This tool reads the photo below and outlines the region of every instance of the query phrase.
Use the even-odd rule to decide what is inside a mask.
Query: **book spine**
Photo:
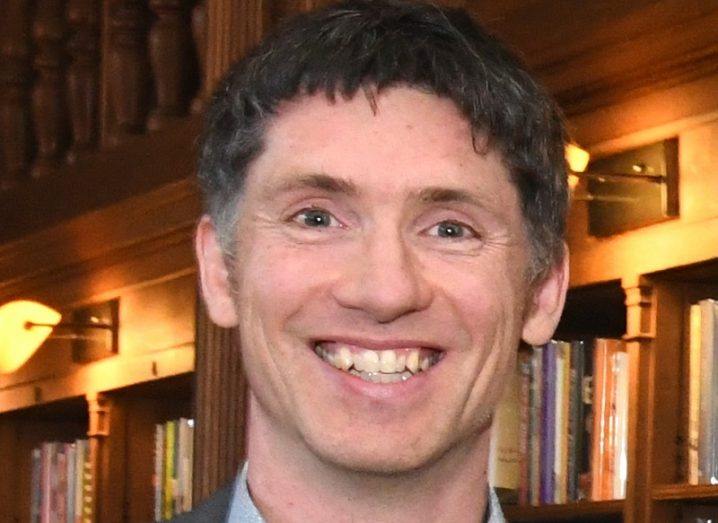
[[[518,490],[519,478],[519,431],[518,398],[518,371],[515,369],[504,389],[502,397],[495,411],[491,432],[489,471],[490,484],[503,496],[509,496],[510,492]]]
[[[181,468],[182,472],[181,478],[182,486],[182,503],[180,509],[181,513],[191,510],[192,473],[193,439],[193,420],[182,418],[181,423],[183,427],[183,441],[181,454],[182,458]]]
[[[519,482],[518,501],[520,505],[527,505],[529,502],[529,471],[530,457],[529,453],[530,445],[530,405],[531,383],[531,352],[521,351],[518,357],[519,385],[519,415],[520,419],[519,430]]]
[[[52,468],[53,450],[54,446],[52,442],[46,442],[41,445],[42,459],[42,474],[41,505],[41,523],[51,523],[51,506],[52,484]]]
[[[583,359],[583,342],[579,341],[571,342],[570,353],[569,398],[568,429],[567,496],[567,501],[576,501],[578,497],[578,483],[581,452],[582,429],[581,425],[583,408],[582,395]]]
[[[82,506],[81,510],[82,518],[82,523],[93,523],[95,516],[93,510],[93,499],[95,494],[92,487],[93,479],[93,474],[91,458],[90,444],[88,440],[83,440],[83,445],[82,468],[83,472],[82,483]]]
[[[174,513],[174,509],[173,505],[174,499],[174,472],[175,454],[176,424],[174,421],[170,421],[165,424],[165,454],[164,461],[165,465],[163,487],[163,519],[171,519]]]
[[[74,523],[82,523],[82,516],[84,491],[83,490],[84,466],[85,450],[86,440],[79,439],[75,441],[75,471],[74,480],[75,484],[74,507]]]
[[[42,487],[42,469],[43,465],[42,458],[42,451],[39,447],[32,450],[31,457],[32,468],[31,469],[31,490],[30,523],[40,523],[41,519]]]
[[[531,361],[530,422],[530,448],[529,485],[530,503],[535,506],[540,505],[541,463],[541,444],[543,429],[541,422],[542,404],[543,391],[542,386],[542,375],[543,347],[534,347],[532,352]]]
[[[582,386],[581,395],[583,411],[581,425],[582,432],[581,445],[581,460],[579,469],[578,498],[581,500],[587,500],[591,498],[592,486],[592,471],[591,467],[593,447],[593,440],[594,418],[593,410],[594,400],[594,340],[582,342],[584,355],[583,361]]]
[[[710,298],[706,306],[707,312],[707,322],[710,326],[708,330],[707,339],[708,350],[713,354],[712,361],[713,365],[709,371],[711,375],[711,382],[710,395],[712,399],[710,415],[710,434],[711,438],[709,446],[711,457],[710,462],[713,466],[710,470],[710,483],[714,485],[718,484],[718,412],[715,411],[718,409],[718,302]]]
[[[713,385],[715,369],[713,340],[714,336],[714,326],[712,319],[712,305],[711,300],[702,300],[698,303],[701,314],[701,368],[705,371],[701,373],[700,388],[699,445],[698,451],[699,467],[699,482],[713,484],[717,480],[713,458],[712,446],[715,441],[715,437],[712,420],[715,407],[714,395],[715,389]]]
[[[185,497],[185,510],[190,511],[193,506],[193,485],[194,453],[194,420],[189,418],[188,423],[189,436],[188,447],[188,473],[187,482],[188,488]]]
[[[688,390],[688,416],[686,462],[686,479],[689,484],[699,484],[699,444],[700,422],[700,413],[701,357],[701,307],[697,304],[692,304],[689,310],[689,338],[688,342],[689,348],[688,357],[689,361]]]
[[[629,375],[628,356],[621,343],[620,350],[616,351],[613,357],[614,364],[616,408],[615,413],[615,435],[614,454],[613,497],[617,499],[625,498],[627,473],[628,413]]]
[[[549,504],[553,502],[554,496],[555,479],[554,475],[555,441],[556,369],[556,343],[552,341],[543,346],[542,379],[543,389],[541,422],[543,428],[541,442],[541,492],[540,499],[541,503]]]
[[[605,436],[608,430],[606,423],[608,419],[606,399],[606,390],[608,359],[606,339],[595,339],[594,344],[594,377],[592,446],[591,465],[591,499],[595,501],[606,499],[603,490],[604,472],[604,457],[607,452]]]
[[[163,424],[155,424],[155,431],[154,460],[153,489],[154,487],[154,521],[159,523],[163,518],[163,490],[164,462],[164,450],[165,436]]]
[[[67,484],[66,507],[66,521],[69,523],[74,523],[75,519],[75,492],[76,484],[75,480],[76,450],[76,446],[74,443],[66,444],[67,464]]]
[[[567,482],[567,438],[568,432],[567,428],[568,400],[569,358],[568,349],[570,345],[562,341],[556,341],[556,392],[555,411],[554,464],[554,503],[562,504],[566,502]]]

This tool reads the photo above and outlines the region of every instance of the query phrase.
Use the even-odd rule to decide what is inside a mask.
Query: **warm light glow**
[[[0,373],[7,373],[14,372],[26,362],[52,332],[52,327],[28,327],[27,322],[56,325],[61,321],[61,314],[51,308],[36,302],[25,300],[18,300],[0,306]]]
[[[590,159],[590,155],[587,151],[572,143],[568,143],[565,148],[565,157],[571,171],[577,173],[585,172]]]

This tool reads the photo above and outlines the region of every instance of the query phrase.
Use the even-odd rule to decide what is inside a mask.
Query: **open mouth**
[[[408,348],[377,350],[372,350],[362,347],[325,341],[315,343],[314,352],[322,359],[337,369],[353,375],[365,381],[384,384],[404,382],[423,372],[427,371],[441,360],[443,353],[437,350],[425,348]]]

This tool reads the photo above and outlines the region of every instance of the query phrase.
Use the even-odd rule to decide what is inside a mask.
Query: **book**
[[[512,494],[518,491],[520,480],[520,445],[519,440],[520,428],[519,399],[519,374],[517,368],[511,375],[495,411],[491,430],[489,472],[489,483],[497,492],[503,501],[509,502],[514,501]]]
[[[164,459],[165,465],[163,487],[163,519],[171,519],[174,514],[175,471],[175,450],[177,421],[168,421],[165,426],[165,455]]]
[[[573,341],[570,345],[570,353],[568,401],[569,403],[567,429],[567,449],[568,455],[566,476],[567,500],[572,501],[578,500],[578,487],[580,460],[581,460],[583,404],[582,400],[583,358],[583,344],[579,341]]]
[[[532,357],[530,352],[521,350],[518,355],[518,363],[519,389],[518,393],[519,399],[519,477],[518,504],[525,505],[529,503],[530,473],[530,468],[531,398]]]
[[[718,407],[716,396],[718,392],[718,357],[714,354],[718,348],[716,322],[716,300],[706,299],[698,303],[700,310],[700,366],[701,370],[700,377],[699,430],[698,453],[698,478],[700,483],[718,484],[718,460],[716,455],[718,442],[718,417],[715,412]]]
[[[543,347],[534,347],[531,356],[531,375],[529,425],[530,454],[529,459],[529,500],[530,504],[536,506],[541,503],[540,496],[541,472],[541,442],[544,430],[541,421],[543,390]]]
[[[562,341],[555,341],[556,357],[556,378],[555,413],[554,476],[555,480],[554,489],[554,503],[562,504],[567,502],[568,442],[568,423],[570,368],[570,343]]]
[[[555,449],[555,438],[556,428],[555,424],[556,402],[556,342],[552,341],[543,346],[542,363],[542,395],[541,416],[542,436],[540,440],[540,503],[545,504],[553,503],[554,499],[555,477],[554,471]]]
[[[689,484],[698,484],[700,480],[699,461],[700,406],[701,364],[701,307],[697,304],[691,304],[689,314],[688,365],[689,369],[688,376],[688,405],[687,414],[688,418],[686,460],[686,479]]]

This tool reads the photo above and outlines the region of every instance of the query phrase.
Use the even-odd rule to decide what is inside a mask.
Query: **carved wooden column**
[[[68,161],[73,162],[85,152],[93,148],[97,142],[97,111],[99,95],[98,82],[98,36],[99,4],[98,0],[69,0],[67,7],[67,19],[71,29],[71,34],[68,44],[68,49],[72,60],[67,73],[68,105],[72,131],[72,143],[68,156]]]
[[[104,395],[97,393],[88,393],[85,398],[88,403],[89,422],[88,435],[90,451],[90,459],[92,475],[91,487],[93,499],[92,508],[91,521],[98,521],[99,508],[98,499],[103,486],[103,472],[106,468],[104,462],[106,459],[105,445],[110,432],[110,402]]]
[[[169,121],[186,113],[189,83],[190,61],[188,57],[191,50],[191,39],[185,0],[150,0],[149,5],[157,18],[150,31],[149,40],[149,49],[154,81],[156,105],[149,118],[148,127],[153,130],[160,128]]]
[[[31,135],[30,122],[30,100],[29,91],[31,75],[30,50],[30,24],[28,0],[6,0],[3,15],[0,19],[0,165],[0,191],[17,184],[29,166],[29,147]]]
[[[215,491],[232,480],[244,458],[246,403],[246,380],[243,373],[240,352],[233,332],[216,326],[208,319],[200,297],[197,309],[195,384],[195,430],[193,503],[197,504],[208,497]]]
[[[65,59],[63,41],[65,37],[65,18],[62,0],[39,0],[36,7],[36,16],[33,26],[33,37],[37,52],[34,62],[36,78],[32,96],[33,119],[38,151],[32,173],[33,177],[41,177],[50,173],[60,164],[68,142],[64,81],[64,71]]]
[[[207,64],[204,83],[211,92],[217,82],[225,73],[231,64],[235,62],[260,40],[265,30],[266,11],[268,2],[264,0],[207,0],[208,31],[207,56]]]
[[[655,335],[655,320],[656,310],[654,289],[650,283],[639,277],[625,278],[622,283],[626,297],[626,305],[627,319],[625,340],[629,359],[628,466],[628,480],[626,492],[626,508],[624,512],[624,521],[634,523],[651,521],[652,454],[654,450],[653,431],[645,429],[654,426],[654,388],[656,384],[655,352],[652,346]]]
[[[145,129],[145,125],[148,106],[149,66],[147,55],[147,33],[148,14],[146,6],[141,0],[118,0],[111,9],[109,22],[110,36],[110,46],[108,60],[108,88],[110,92],[109,100],[114,121],[110,131],[110,141],[117,144],[125,135],[142,133]]]
[[[208,28],[206,0],[199,0],[193,9],[191,19],[192,35],[198,63],[199,79],[199,85],[197,89],[197,93],[191,105],[191,113],[201,113],[204,107],[204,102],[210,94],[206,92],[205,75],[207,64],[207,34]]]

